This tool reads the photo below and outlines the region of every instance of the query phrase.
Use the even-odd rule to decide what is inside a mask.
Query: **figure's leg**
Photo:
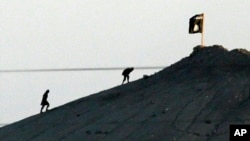
[[[42,113],[44,106],[43,104],[40,111],[40,113]]]
[[[46,109],[47,112],[50,105],[48,102]]]
[[[126,80],[126,76],[124,74],[124,78],[122,83],[123,85]]]
[[[127,81],[129,84],[129,74],[127,77]]]

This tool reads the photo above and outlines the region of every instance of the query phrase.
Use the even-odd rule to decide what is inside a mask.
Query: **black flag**
[[[198,33],[202,33],[203,31],[203,22],[204,16],[203,14],[200,14],[196,15],[190,18],[189,23],[189,33],[191,34]]]

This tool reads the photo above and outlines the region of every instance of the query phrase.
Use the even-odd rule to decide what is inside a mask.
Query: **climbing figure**
[[[127,68],[123,70],[122,74],[124,77],[122,84],[124,84],[124,83],[127,79],[128,84],[129,82],[129,75],[134,69],[132,66],[131,68]]]
[[[47,101],[49,90],[45,90],[47,91],[43,94],[43,97],[41,103],[41,107],[42,105],[40,112],[41,114],[42,112],[44,107],[47,106],[46,109],[47,112],[50,105],[48,101]]]

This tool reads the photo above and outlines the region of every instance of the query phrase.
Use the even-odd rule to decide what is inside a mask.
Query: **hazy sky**
[[[15,69],[85,68],[94,67],[167,66],[172,64],[191,53],[194,46],[200,44],[201,34],[188,34],[189,18],[196,14],[205,13],[205,45],[212,45],[217,44],[222,45],[229,50],[237,48],[244,48],[250,51],[250,21],[249,14],[250,0],[244,0],[135,0],[38,0],[0,0],[0,70]],[[25,73],[0,73],[0,123],[9,123],[39,113],[42,95],[46,89],[50,89],[49,97],[48,99],[51,104],[51,108],[64,104],[68,102],[121,84],[122,79],[121,71],[95,71],[89,72],[83,71],[81,72],[47,72]],[[131,79],[134,80],[141,78],[143,74],[152,74],[160,70],[135,70],[131,75]]]

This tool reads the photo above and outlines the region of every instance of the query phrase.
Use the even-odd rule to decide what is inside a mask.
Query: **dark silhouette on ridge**
[[[40,112],[41,114],[42,112],[44,107],[46,106],[46,110],[47,112],[50,105],[48,101],[47,101],[49,90],[45,90],[47,91],[43,94],[42,102],[41,100],[41,107],[42,105]]]
[[[122,84],[124,84],[124,83],[127,79],[128,84],[129,82],[129,74],[135,69],[132,67],[128,68],[127,68],[123,70],[122,74],[124,77]]]

